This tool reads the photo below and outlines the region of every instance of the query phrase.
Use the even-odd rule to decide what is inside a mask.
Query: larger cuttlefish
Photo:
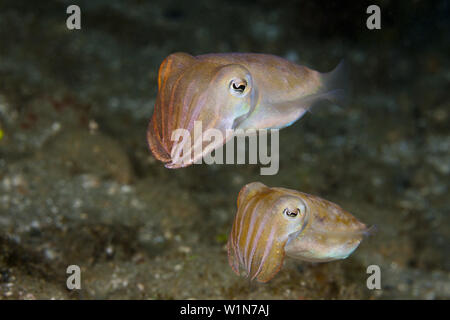
[[[169,168],[185,167],[199,160],[213,150],[225,144],[233,136],[236,129],[279,129],[290,125],[300,118],[316,101],[323,99],[337,101],[344,93],[344,74],[340,65],[330,73],[321,73],[273,55],[244,53],[208,54],[194,57],[186,53],[173,53],[161,63],[158,74],[158,92],[153,114],[148,128],[147,137],[150,148],[154,156]],[[211,142],[203,141],[201,135],[195,135],[194,128],[197,123],[201,124],[201,133],[213,128],[221,132],[223,139]],[[191,138],[183,142],[172,136],[176,129],[186,129]],[[200,154],[194,150],[201,150]]]
[[[362,240],[363,236],[369,234],[371,230],[353,216],[339,206],[324,199],[297,191],[283,188],[270,188],[259,182],[253,182],[243,187],[239,194],[237,202],[238,209],[227,244],[229,263],[233,270],[239,275],[241,270],[249,278],[262,282],[266,282],[273,278],[282,266],[285,255],[301,260],[315,262],[323,262],[346,258],[356,249]]]

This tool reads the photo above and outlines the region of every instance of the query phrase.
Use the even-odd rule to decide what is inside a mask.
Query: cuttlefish
[[[341,64],[329,73],[320,73],[307,67],[299,65],[274,55],[245,53],[211,54],[193,56],[186,53],[175,53],[168,56],[161,64],[158,74],[158,92],[153,114],[148,127],[147,138],[149,146],[154,156],[169,168],[178,168],[188,166],[202,158],[206,154],[226,143],[238,129],[280,129],[288,126],[296,121],[317,101],[326,99],[337,103],[345,94],[345,73]],[[201,135],[194,135],[196,129],[203,132],[209,129],[218,129],[222,134],[223,139],[215,139],[211,142],[203,140]],[[190,135],[190,139],[183,142],[178,140],[174,133],[176,129],[185,129]]]
[[[252,280],[266,282],[273,278],[282,266],[285,255],[300,260],[312,262],[324,262],[347,258],[358,246],[362,240],[364,235],[368,235],[374,229],[368,227],[338,205],[321,198],[294,190],[282,188],[271,188],[259,182],[253,182],[243,187],[239,194],[237,202],[238,209],[227,244],[229,264],[238,275],[243,274]]]

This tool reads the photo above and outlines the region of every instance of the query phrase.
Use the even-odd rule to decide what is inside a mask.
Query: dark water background
[[[0,250],[0,298],[12,299],[57,298],[108,298],[167,299],[177,298],[370,299],[450,299],[449,223],[450,129],[450,72],[449,1],[261,1],[257,2],[237,1],[10,1],[0,0]],[[156,96],[156,72],[164,57],[177,51],[199,54],[215,52],[260,52],[278,55],[323,72],[330,70],[344,57],[352,70],[353,100],[346,108],[324,108],[306,116],[292,126],[280,132],[281,171],[276,176],[260,176],[258,165],[198,166],[168,171],[150,155],[144,136]],[[365,223],[378,225],[378,233],[365,241],[347,260],[323,264],[301,263],[288,259],[280,273],[269,284],[251,285],[236,276],[228,266],[225,244],[236,209],[235,202],[240,187],[253,180],[319,195],[343,206]],[[76,264],[82,268],[82,291],[70,292],[65,287],[67,265]],[[66,27],[66,7],[74,2],[82,8],[82,30],[70,32]],[[382,30],[370,31],[365,26],[367,5],[377,3],[382,9]],[[366,266],[377,263],[382,269],[382,290],[369,291],[366,287]]]

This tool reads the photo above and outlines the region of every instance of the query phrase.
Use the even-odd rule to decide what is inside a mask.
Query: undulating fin
[[[348,69],[344,61],[341,61],[335,69],[327,73],[320,73],[315,71],[311,71],[312,74],[317,74],[320,83],[316,92],[302,97],[298,99],[284,102],[282,107],[278,106],[279,110],[283,110],[284,115],[279,117],[279,121],[284,118],[284,125],[278,126],[279,129],[292,125],[294,123],[303,116],[306,111],[310,111],[312,107],[317,105],[320,102],[327,101],[340,106],[344,106],[348,103],[350,98],[349,75]]]
[[[311,69],[304,67],[298,75],[299,79],[305,78],[309,79],[307,85],[301,87],[302,91],[308,88],[309,94],[301,94],[295,98],[285,100],[281,97],[278,101],[272,97],[266,102],[269,107],[258,107],[245,119],[240,122],[237,128],[243,129],[258,128],[264,128],[281,129],[290,126],[298,120],[308,111],[319,102],[326,101],[330,101],[335,104],[342,106],[346,104],[350,95],[349,84],[349,74],[344,62],[342,61],[333,71],[326,73],[320,73]]]
[[[316,93],[305,96],[295,101],[287,102],[286,106],[292,110],[292,117],[291,122],[284,126],[285,127],[289,126],[298,120],[306,111],[310,111],[312,107],[316,105],[320,102],[327,101],[340,106],[345,106],[350,101],[349,73],[348,68],[343,60],[335,68],[335,69],[327,73],[319,73],[320,85],[318,90]],[[297,108],[297,112],[294,110]]]
[[[369,227],[363,232],[364,237],[365,236],[371,236],[377,233],[378,232],[378,228],[377,225],[373,225]]]
[[[331,72],[325,73],[320,74],[322,85],[319,92],[315,94],[318,95],[318,99],[328,100],[340,106],[344,106],[349,103],[350,98],[351,94],[350,83],[349,79],[350,77],[348,66],[343,59]]]

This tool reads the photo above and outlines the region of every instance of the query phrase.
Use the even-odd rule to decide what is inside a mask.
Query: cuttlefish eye
[[[300,208],[295,208],[294,210],[288,209],[290,208],[286,208],[283,210],[283,214],[290,218],[294,218],[302,214],[302,212]]]
[[[248,90],[246,91],[248,84],[246,80],[244,79],[232,79],[229,86],[230,92],[231,94],[238,97],[242,97],[246,94]]]

